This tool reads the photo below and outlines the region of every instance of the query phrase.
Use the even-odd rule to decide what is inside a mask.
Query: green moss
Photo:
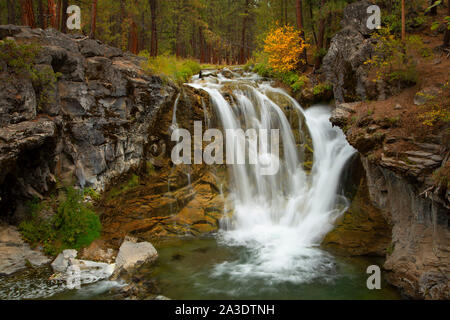
[[[146,170],[147,174],[151,174],[155,173],[155,169],[154,165],[150,162],[146,162]]]
[[[392,242],[386,249],[386,251],[389,256],[392,255],[395,249],[395,243]]]
[[[122,194],[123,194],[136,187],[139,185],[139,178],[136,174],[132,174],[129,179],[125,182],[113,188],[112,188],[107,197],[108,199],[112,199],[117,197]]]
[[[100,237],[101,227],[100,219],[90,207],[84,203],[83,192],[70,187],[65,189],[65,193],[62,200],[57,205],[56,213],[52,216],[46,218],[41,216],[41,213],[44,208],[44,204],[35,200],[29,204],[30,215],[30,219],[24,221],[18,226],[24,239],[32,245],[43,244],[44,252],[51,255],[56,255],[66,249],[80,249],[88,246],[96,239]]]
[[[85,196],[89,196],[92,200],[97,201],[101,198],[100,193],[99,193],[95,190],[92,188],[88,188],[83,191],[84,195]]]

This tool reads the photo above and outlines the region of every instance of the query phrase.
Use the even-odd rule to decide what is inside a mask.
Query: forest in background
[[[244,64],[259,52],[263,51],[266,39],[275,28],[285,26],[296,28],[304,42],[302,61],[320,68],[322,58],[326,53],[333,35],[341,28],[340,24],[343,8],[353,0],[146,0],[18,0],[1,0],[0,5],[0,24],[19,24],[43,28],[53,27],[63,32],[80,32],[67,30],[66,23],[68,5],[77,5],[81,8],[81,33],[111,45],[136,54],[142,52],[147,56],[154,57],[160,55],[194,59],[201,63],[220,65]],[[402,3],[405,7],[405,33],[422,28],[429,16],[434,16],[437,6],[442,5],[444,1],[428,0],[378,0],[374,2],[382,8],[383,25],[388,25],[393,34],[400,34],[402,30]],[[426,13],[421,9],[431,5],[430,10]]]

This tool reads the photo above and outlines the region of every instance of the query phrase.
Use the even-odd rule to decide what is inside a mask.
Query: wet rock
[[[0,276],[5,275],[10,275],[26,268],[28,264],[34,267],[38,267],[46,264],[50,262],[50,259],[46,257],[43,253],[37,250],[33,250],[23,241],[19,232],[15,227],[1,224],[0,227]]]
[[[65,281],[69,284],[80,284],[78,285],[94,283],[101,280],[110,278],[115,269],[115,264],[100,263],[86,260],[80,260],[76,259],[78,252],[75,250],[65,250],[58,255],[51,265],[55,273],[52,277],[52,280],[58,280]]]
[[[70,260],[72,259],[76,259],[78,253],[77,250],[71,250],[67,249],[69,250],[65,250],[57,256],[57,258],[53,261],[51,265],[54,271],[57,272],[65,272],[69,266],[70,264]]]
[[[371,203],[368,186],[368,182],[359,155],[350,162],[347,177],[343,179],[347,189],[356,188],[356,190],[351,190],[345,194],[351,202],[349,209],[335,223],[335,228],[327,234],[322,243],[323,246],[336,252],[343,255],[373,255],[384,256],[391,242],[391,227],[388,222],[382,211],[380,210]]]

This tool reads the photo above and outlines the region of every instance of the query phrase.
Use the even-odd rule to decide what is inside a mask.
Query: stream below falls
[[[280,150],[276,153],[272,148],[271,139],[259,139],[259,150],[249,149],[248,137],[235,135],[235,143],[243,148],[237,148],[236,155],[245,158],[253,152],[258,160],[256,164],[227,164],[229,172],[229,201],[233,206],[233,217],[224,217],[219,232],[211,238],[175,240],[157,247],[160,257],[155,265],[147,269],[148,276],[158,281],[163,295],[173,299],[400,299],[398,292],[383,281],[381,290],[369,290],[365,284],[369,276],[366,272],[367,267],[374,264],[381,266],[384,259],[368,258],[348,258],[336,256],[320,247],[323,237],[332,230],[335,220],[347,210],[349,202],[343,195],[340,179],[348,161],[356,152],[348,143],[341,129],[333,128],[329,120],[332,108],[324,105],[310,107],[305,110],[286,92],[254,74],[227,70],[227,74],[216,72],[205,73],[201,79],[196,75],[189,85],[208,92],[221,131],[232,129],[279,130]],[[75,299],[97,299],[108,298],[108,292],[115,283],[103,282],[84,287],[80,290],[64,291],[53,294],[48,289],[43,296],[20,295],[20,287],[16,296],[26,298]],[[278,171],[270,175],[261,175],[261,167],[278,163]],[[176,114],[174,112],[172,130],[177,129]]]

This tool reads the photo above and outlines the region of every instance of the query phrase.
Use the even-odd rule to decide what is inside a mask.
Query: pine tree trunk
[[[40,28],[45,29],[45,15],[44,8],[42,0],[38,0],[38,24]]]
[[[67,12],[68,4],[68,0],[62,0],[61,15],[61,30],[63,33],[67,33],[67,21],[68,17]]]
[[[449,46],[450,38],[450,31],[447,27],[444,37],[443,46],[444,48]],[[447,7],[447,16],[450,16],[450,0],[448,0]]]
[[[199,35],[200,53],[200,62],[203,63],[205,62],[205,54],[204,41],[201,27],[199,27]]]
[[[158,44],[157,23],[157,0],[149,0],[150,7],[151,13],[151,45],[150,52],[151,56],[156,57],[158,54]]]
[[[48,15],[50,19],[49,23],[51,27],[57,29],[58,25],[57,26],[57,22],[56,5],[54,0],[48,0],[47,3],[47,9]]]
[[[62,0],[58,0],[56,8],[56,22],[57,30],[61,30],[61,14]]]
[[[91,25],[90,38],[93,39],[95,38],[96,27],[97,13],[97,4],[98,0],[92,0],[92,6],[91,21]]]
[[[402,13],[402,18],[401,16],[402,23],[401,21],[402,27],[402,32],[401,37],[402,41],[405,41],[406,39],[406,21],[405,4],[405,0],[401,0],[401,4],[402,8],[401,7]]]
[[[16,7],[15,0],[7,0],[8,19],[8,24],[16,24]]]
[[[130,26],[129,39],[129,51],[134,54],[138,54],[139,45],[138,40],[138,29],[136,23],[133,21],[132,21]]]
[[[241,42],[241,47],[239,63],[241,64],[245,64],[245,50],[246,40],[247,24],[248,14],[249,0],[246,0],[245,3],[245,11],[243,20],[243,24]]]
[[[326,21],[326,17],[324,16],[320,18],[318,35],[317,44],[317,50],[320,51],[324,46],[325,26]],[[319,69],[322,63],[322,58],[318,51],[315,61],[315,70]],[[322,0],[321,5],[322,8],[325,4],[327,0]]]
[[[301,33],[301,37],[305,43],[305,35],[303,21],[303,5],[302,0],[297,0],[296,3],[296,12],[297,22],[297,26]],[[303,50],[302,57],[305,61],[305,64],[307,64],[307,53],[306,48]]]
[[[35,28],[35,20],[32,0],[21,0],[20,2],[22,10],[22,24],[28,26]]]

